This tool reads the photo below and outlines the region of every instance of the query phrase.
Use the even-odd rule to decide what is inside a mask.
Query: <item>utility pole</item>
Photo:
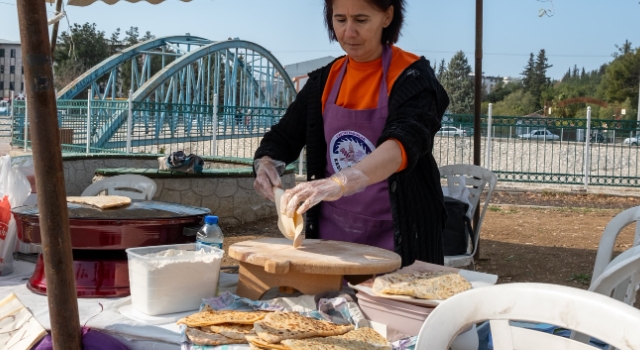
[[[640,136],[639,134],[640,124],[640,73],[639,76],[639,88],[638,99],[637,118],[638,123],[636,126],[636,137]]]

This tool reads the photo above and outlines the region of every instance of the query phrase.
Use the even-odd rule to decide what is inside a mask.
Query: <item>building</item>
[[[0,39],[0,100],[8,100],[12,90],[15,97],[24,93],[24,71],[22,63],[22,57],[21,46],[19,42],[16,42]]]
[[[309,73],[330,63],[337,58],[328,56],[326,57],[320,58],[308,61],[286,65],[284,68],[287,73],[294,83],[296,91],[300,91],[305,84],[308,78],[308,73]]]

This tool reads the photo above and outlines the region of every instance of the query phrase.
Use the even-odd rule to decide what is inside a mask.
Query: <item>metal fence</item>
[[[285,108],[216,107],[209,105],[195,105],[116,101],[58,100],[58,121],[63,151],[85,153],[117,152],[122,153],[168,154],[179,150],[189,153],[227,157],[252,158],[265,132],[281,118]],[[13,107],[13,145],[30,148],[29,132],[24,123],[29,108],[24,101],[16,101]]]
[[[634,138],[640,127],[637,121],[591,119],[589,110],[588,115],[581,119],[543,118],[533,117],[483,117],[481,145],[482,165],[496,173],[500,181],[580,185],[637,186],[640,182],[638,139]],[[435,136],[434,155],[439,165],[473,163],[473,115],[447,115],[444,119],[442,131]],[[454,130],[448,131],[449,127],[460,131],[456,135]]]
[[[175,151],[225,157],[252,158],[263,136],[284,114],[285,108],[266,108],[154,103],[121,101],[60,100],[58,104],[58,117],[63,151],[79,153],[130,153],[169,154]],[[640,182],[638,143],[635,134],[640,128],[636,121],[609,120],[573,119],[524,117],[482,116],[481,152],[484,166],[495,172],[501,181],[580,185],[637,186]],[[473,115],[445,115],[441,131],[436,134],[433,153],[439,165],[473,163]],[[16,101],[13,107],[12,137],[14,146],[30,147],[29,132],[24,123],[28,108],[24,101]],[[295,164],[301,174],[305,167],[303,155]]]

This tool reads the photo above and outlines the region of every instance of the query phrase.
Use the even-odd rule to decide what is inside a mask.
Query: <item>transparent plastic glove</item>
[[[254,188],[258,194],[259,194],[264,198],[273,202],[275,200],[273,188],[278,187],[282,188],[281,176],[284,172],[286,165],[284,162],[271,159],[272,158],[266,156],[254,161],[254,167],[256,175],[256,178],[254,182]]]
[[[363,191],[368,185],[369,178],[359,170],[354,168],[347,168],[335,174],[329,178],[299,184],[292,189],[286,191],[282,199],[283,204],[281,208],[287,216],[293,217],[294,213],[302,214],[315,205],[322,201],[335,201],[342,197]]]

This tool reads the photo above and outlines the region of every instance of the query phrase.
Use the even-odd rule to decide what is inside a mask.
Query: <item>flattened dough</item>
[[[276,207],[278,218],[278,227],[282,234],[287,238],[294,241],[293,244],[294,248],[298,248],[302,243],[302,237],[301,233],[303,229],[304,225],[304,221],[302,215],[295,213],[294,217],[290,218],[286,215],[281,213],[282,201],[282,197],[284,193],[283,189],[274,186],[274,191]]]
[[[128,197],[122,196],[115,196],[109,195],[107,196],[71,196],[67,197],[67,202],[85,204],[99,208],[104,209],[126,206],[130,204],[132,200]]]

